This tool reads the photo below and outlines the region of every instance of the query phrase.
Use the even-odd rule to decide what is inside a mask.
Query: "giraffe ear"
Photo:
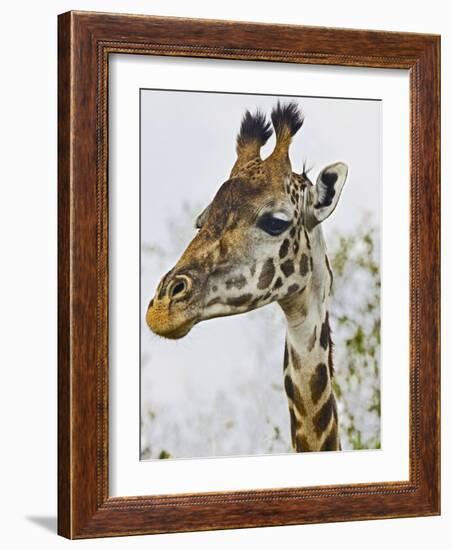
[[[240,130],[237,139],[236,152],[237,150],[237,159],[231,172],[231,177],[235,177],[246,163],[256,158],[260,158],[260,149],[267,141],[272,134],[272,129],[264,114],[258,110],[252,115],[247,109],[242,120]]]
[[[335,209],[340,197],[344,185],[347,178],[348,168],[346,164],[341,162],[336,163],[328,166],[321,171],[318,177],[315,185],[313,189],[313,207],[315,220],[319,223],[325,220]]]

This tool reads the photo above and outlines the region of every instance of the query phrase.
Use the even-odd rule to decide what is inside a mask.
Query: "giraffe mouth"
[[[162,337],[167,339],[174,340],[180,339],[186,336],[190,331],[194,323],[187,323],[174,329],[167,331],[161,331],[153,330],[154,333]]]
[[[153,333],[162,337],[173,340],[182,338],[188,334],[192,328],[199,320],[197,317],[188,317],[181,312],[170,312],[170,308],[164,307],[158,303],[156,304],[152,301],[146,313],[146,323]]]

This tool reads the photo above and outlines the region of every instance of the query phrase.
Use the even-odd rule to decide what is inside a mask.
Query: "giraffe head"
[[[260,150],[272,133],[271,125],[261,112],[245,112],[237,139],[237,158],[228,180],[222,184],[211,202],[196,220],[197,233],[176,264],[161,280],[147,310],[146,320],[151,330],[162,336],[175,339],[185,336],[195,324],[208,319],[247,312],[275,301],[283,302],[295,294],[304,292],[312,276],[313,261],[310,234],[335,208],[347,176],[347,165],[337,162],[322,169],[314,186],[305,173],[297,174],[292,171],[289,155],[289,148],[292,138],[303,124],[303,116],[294,102],[282,106],[279,102],[270,115],[276,137],[276,144],[273,151],[265,160],[261,159]]]

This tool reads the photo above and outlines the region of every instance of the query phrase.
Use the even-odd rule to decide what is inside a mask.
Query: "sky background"
[[[310,178],[314,183],[322,167],[341,160],[349,165],[349,175],[336,210],[323,224],[327,244],[338,236],[353,231],[363,219],[371,219],[379,228],[381,215],[381,101],[250,95],[174,91],[141,90],[141,377],[142,457],[156,457],[163,449],[182,457],[277,452],[286,452],[288,437],[287,403],[281,384],[282,357],[284,342],[284,321],[279,306],[274,304],[244,315],[213,320],[199,324],[186,338],[175,342],[162,339],[151,333],[144,322],[146,308],[162,275],[172,268],[195,233],[194,218],[211,200],[222,183],[227,180],[235,158],[235,140],[245,109],[254,110],[258,107],[269,115],[278,98],[297,101],[305,116],[304,125],[294,138],[290,151],[293,171],[300,172],[304,161],[311,167]],[[278,441],[271,441],[272,417],[278,418],[278,430],[284,431]],[[257,426],[262,422],[270,425],[264,442]],[[273,135],[262,151],[263,159],[273,150]],[[266,386],[272,385],[276,391],[269,395]]]
[[[305,116],[304,126],[294,137],[290,151],[293,170],[300,173],[304,159],[311,168],[310,177],[313,182],[322,168],[336,161],[345,161],[349,167],[348,179],[338,207],[335,212],[323,225],[327,236],[329,232],[352,229],[356,221],[354,214],[367,210],[379,218],[381,205],[381,165],[381,101],[298,97],[267,96],[174,91],[141,90],[141,178],[141,205],[143,238],[152,235],[154,240],[161,242],[168,238],[166,222],[178,215],[183,199],[201,203],[202,207],[208,204],[222,183],[227,180],[235,159],[235,140],[245,109],[253,110],[258,107],[269,115],[278,97],[286,101],[294,100],[299,104]],[[263,159],[272,151],[275,141],[274,134],[262,149]]]

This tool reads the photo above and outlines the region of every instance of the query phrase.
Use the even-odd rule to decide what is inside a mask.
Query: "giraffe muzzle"
[[[174,275],[165,276],[154,297],[149,304],[146,314],[146,322],[150,329],[157,335],[172,339],[176,339],[181,338],[187,334],[198,319],[193,313],[193,307],[190,303],[190,299],[192,295],[192,280],[188,275],[179,273]]]

